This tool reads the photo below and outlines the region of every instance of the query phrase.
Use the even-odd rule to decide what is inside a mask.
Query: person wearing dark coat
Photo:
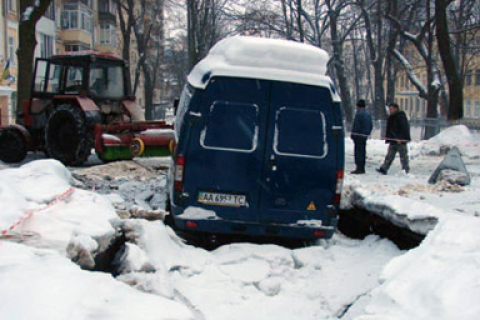
[[[407,143],[411,141],[410,134],[410,126],[406,114],[400,110],[398,104],[392,103],[389,107],[390,113],[387,122],[385,143],[389,144],[388,151],[383,164],[380,168],[376,169],[379,172],[386,175],[391,165],[395,158],[397,151],[400,155],[400,159],[403,170],[408,174],[410,170],[409,164]]]
[[[356,103],[357,110],[354,119],[351,134],[351,138],[354,143],[354,154],[356,169],[350,172],[352,174],[365,174],[366,152],[366,146],[367,140],[372,130],[372,120],[371,116],[367,110],[365,110],[365,100],[361,99]]]

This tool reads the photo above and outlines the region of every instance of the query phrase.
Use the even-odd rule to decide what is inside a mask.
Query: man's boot
[[[357,167],[355,170],[350,172],[350,174],[365,174],[365,170],[364,167]]]

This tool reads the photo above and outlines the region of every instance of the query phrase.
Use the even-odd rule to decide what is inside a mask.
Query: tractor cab
[[[168,146],[172,137],[171,130],[159,131],[159,129],[172,129],[163,121],[145,121],[144,112],[130,94],[129,70],[125,61],[115,56],[88,51],[57,55],[47,59],[40,58],[36,59],[30,98],[24,102],[22,125],[11,126],[0,129],[0,160],[7,162],[19,162],[25,158],[27,151],[43,151],[47,156],[58,160],[67,165],[81,165],[89,156],[93,147],[103,161],[125,160],[138,156],[156,156],[169,154]]]
[[[130,85],[129,81],[127,65],[124,61],[116,56],[91,52],[81,52],[54,56],[48,59],[37,59],[35,69],[32,97],[45,98],[49,98],[56,95],[78,95],[87,96],[96,102],[104,100],[123,100],[128,98]]]

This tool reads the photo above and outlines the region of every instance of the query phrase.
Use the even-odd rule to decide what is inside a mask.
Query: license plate
[[[198,202],[204,204],[214,205],[229,206],[239,207],[246,206],[246,195],[238,195],[218,193],[206,192],[200,191],[198,197]]]

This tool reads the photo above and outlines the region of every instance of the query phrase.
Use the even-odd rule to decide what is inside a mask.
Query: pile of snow
[[[115,231],[109,220],[117,218],[115,211],[107,199],[95,193],[70,187],[71,174],[68,169],[56,160],[42,160],[28,163],[17,169],[6,169],[0,171],[0,230],[8,229],[17,222],[22,221],[30,212],[33,216],[20,224],[14,231],[34,233],[38,239],[33,240],[29,243],[34,246],[51,248],[64,253],[72,237],[81,235],[99,240],[107,238],[106,242],[97,244],[101,247],[108,245],[108,239],[114,235]]]
[[[445,155],[453,146],[457,146],[461,152],[461,154],[469,158],[480,158],[480,144],[472,135],[467,127],[463,125],[458,125],[449,127],[443,130],[437,135],[428,140],[424,141],[421,145],[421,153],[428,155]]]
[[[0,318],[5,319],[99,319],[193,319],[193,315],[186,306],[177,302],[154,295],[144,293],[113,279],[110,274],[84,271],[66,256],[82,253],[83,257],[73,257],[77,259],[84,259],[83,264],[93,263],[91,253],[104,249],[109,245],[116,229],[111,225],[119,222],[114,209],[107,198],[93,192],[72,188],[70,184],[71,176],[67,168],[56,160],[41,160],[32,162],[15,169],[5,169],[0,171],[0,230],[6,240],[0,240]]]
[[[480,220],[476,218],[453,215],[439,223],[418,248],[392,260],[385,268],[382,273],[382,284],[371,293],[371,300],[364,310],[364,315],[354,318],[356,320],[415,320],[425,319],[448,320],[475,320],[480,318],[480,306],[478,302],[480,298],[480,232]]]
[[[38,249],[24,245],[2,241],[0,245],[0,312],[2,319],[31,319],[42,320],[63,319],[80,320],[87,319],[118,320],[145,319],[149,320],[170,319],[194,319],[189,310],[181,304],[155,295],[143,293],[117,281],[108,274],[83,271],[69,260],[54,250]]]

